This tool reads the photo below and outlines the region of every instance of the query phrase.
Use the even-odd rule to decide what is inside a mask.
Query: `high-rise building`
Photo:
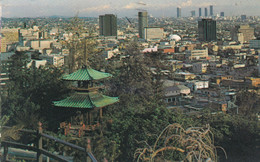
[[[198,22],[199,39],[199,40],[204,41],[212,41],[216,40],[216,21],[211,19],[203,19]]]
[[[213,16],[213,5],[210,5],[210,16]]]
[[[141,12],[138,12],[138,25],[139,37],[141,38],[145,38],[144,32],[144,28],[147,27],[148,27],[148,13],[145,11]]]
[[[203,9],[199,8],[199,17],[203,16],[202,15],[202,10]]]
[[[103,15],[100,15],[99,18],[99,27],[100,35],[103,36],[117,36],[117,17],[115,15],[111,14],[107,14]]]
[[[180,18],[181,16],[181,8],[179,7],[177,7],[177,18]]]
[[[224,12],[221,12],[220,15],[222,17],[224,17],[225,16]]]
[[[191,12],[191,16],[194,17],[195,17],[196,13],[195,10],[192,10]]]
[[[205,17],[208,17],[208,10],[209,9],[205,8]]]
[[[255,39],[254,30],[254,28],[249,26],[250,25],[240,25],[242,26],[237,26],[232,29],[231,34],[233,40],[235,41],[239,41],[241,43],[249,43],[249,41]]]

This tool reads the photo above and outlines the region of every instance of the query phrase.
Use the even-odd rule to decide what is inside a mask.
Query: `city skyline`
[[[32,17],[51,16],[55,15],[62,16],[75,16],[77,13],[79,16],[92,17],[97,17],[101,14],[109,13],[118,15],[118,17],[122,17],[126,16],[131,17],[136,17],[136,13],[140,10],[147,10],[149,14],[155,17],[176,17],[176,7],[182,7],[182,16],[189,16],[191,10],[198,10],[198,8],[203,8],[208,7],[213,4],[214,8],[214,15],[219,14],[223,11],[225,12],[225,15],[230,16],[245,14],[249,16],[259,16],[258,8],[260,7],[260,1],[258,0],[239,1],[235,0],[225,1],[227,0],[187,0],[183,1],[179,0],[163,0],[158,2],[154,0],[132,1],[129,2],[116,0],[102,0],[98,1],[84,0],[75,0],[71,1],[67,0],[59,0],[55,1],[47,0],[18,0],[14,1],[6,0],[2,0],[3,13],[3,17]]]

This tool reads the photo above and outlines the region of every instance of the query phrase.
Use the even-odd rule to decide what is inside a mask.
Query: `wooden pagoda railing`
[[[82,136],[86,135],[86,132],[94,131],[95,130],[99,128],[100,128],[101,124],[99,122],[95,124],[89,125],[82,124],[78,125],[73,124],[69,123],[67,124],[66,122],[62,122],[61,124],[60,122],[60,129],[63,129],[64,133],[65,136],[69,135],[73,135],[78,137],[82,137]]]
[[[42,162],[43,160],[43,155],[47,156],[47,157],[51,158],[60,162],[68,162],[70,161],[63,156],[55,154],[52,153],[47,150],[43,149],[42,144],[43,138],[46,138],[54,141],[57,143],[59,143],[67,146],[71,148],[79,151],[84,153],[85,157],[85,161],[90,162],[90,161],[94,162],[98,162],[97,161],[94,156],[91,152],[90,139],[87,140],[88,144],[86,148],[81,147],[76,145],[62,140],[49,135],[43,133],[41,123],[39,123],[39,127],[37,131],[24,129],[18,130],[21,132],[26,133],[37,136],[37,141],[36,145],[37,147],[30,146],[23,144],[15,142],[7,141],[2,141],[1,143],[1,147],[4,147],[4,151],[2,157],[2,161],[4,162],[8,161],[7,157],[8,153],[8,148],[10,147],[22,149],[32,151],[37,153],[37,162]],[[2,128],[8,129],[12,128],[10,127],[4,127]]]

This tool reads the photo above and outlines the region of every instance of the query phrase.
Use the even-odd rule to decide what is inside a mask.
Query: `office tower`
[[[253,28],[248,25],[240,25],[242,26],[237,26],[232,29],[231,32],[232,39],[235,41],[239,41],[241,43],[249,43],[249,41],[255,39],[254,30],[254,28]]]
[[[191,16],[194,17],[195,17],[196,14],[194,9],[192,12],[191,10]]]
[[[220,15],[222,17],[224,17],[225,16],[224,12],[221,12]]]
[[[213,14],[213,5],[211,5],[210,8],[210,15],[212,18]]]
[[[247,16],[246,18],[246,15],[241,15],[241,19],[242,21],[246,20]]]
[[[111,14],[107,14],[103,15],[100,15],[99,18],[99,27],[100,35],[103,36],[117,36],[117,17],[115,15]]]
[[[202,15],[202,10],[203,9],[199,8],[199,17],[203,16]]]
[[[205,8],[205,17],[208,17],[208,10],[209,9]]]
[[[138,12],[138,22],[139,28],[138,26],[139,36],[141,38],[145,38],[144,33],[144,28],[147,27],[148,27],[148,14],[145,10],[144,12]]]
[[[211,19],[203,19],[198,22],[199,39],[199,40],[204,41],[212,41],[216,40],[216,21],[215,21]]]
[[[179,7],[177,7],[177,18],[180,18],[181,16],[181,8]]]

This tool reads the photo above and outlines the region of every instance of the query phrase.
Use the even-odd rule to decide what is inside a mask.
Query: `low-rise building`
[[[164,30],[163,28],[155,27],[145,27],[144,30],[144,35],[146,40],[155,40],[155,39],[159,40],[164,38]]]
[[[164,98],[165,102],[169,104],[170,105],[175,105],[179,103],[181,99],[182,96],[186,96],[190,94],[190,89],[187,87],[178,83],[179,82],[168,80],[167,80],[163,83],[165,95]]]
[[[54,40],[31,40],[30,42],[30,46],[34,49],[38,50],[42,50],[47,48],[48,49],[52,47],[53,41]]]
[[[47,64],[47,60],[32,60],[27,64],[27,68],[29,68],[33,66],[36,66],[34,67],[39,68],[41,66],[45,66]]]
[[[196,91],[200,89],[209,88],[209,81],[202,81],[198,80],[194,80],[192,81],[187,81],[186,86],[190,88],[192,91]]]
[[[249,87],[258,88],[260,88],[260,78],[247,77],[245,78],[247,83]]]
[[[189,60],[206,60],[208,56],[208,48],[200,50],[194,50],[186,51],[186,58]]]
[[[176,72],[175,74],[174,72],[173,78],[180,81],[192,80],[195,79],[196,75],[191,73],[181,72]]]
[[[64,65],[64,56],[57,54],[51,54],[49,55],[42,55],[41,58],[42,59],[47,61],[48,63],[57,67],[60,67]]]
[[[178,85],[175,87],[179,88],[181,96],[182,95],[186,95],[186,96],[190,94],[191,92],[190,88],[189,88],[184,85]]]
[[[251,40],[249,41],[250,45],[250,48],[253,49],[260,49],[260,37],[259,39]]]
[[[192,69],[194,73],[206,73],[207,71],[208,63],[198,62],[197,63],[193,63]]]

